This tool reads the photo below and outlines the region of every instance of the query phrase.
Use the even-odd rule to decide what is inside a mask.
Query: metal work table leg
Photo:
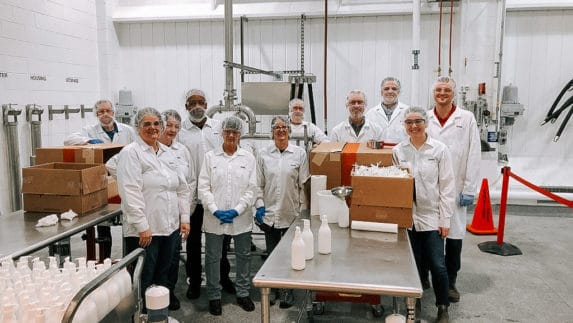
[[[269,300],[270,288],[264,287],[262,288],[261,289],[261,322],[264,323],[269,323],[270,321],[270,307]]]
[[[418,299],[411,297],[407,297],[406,299],[407,311],[406,322],[410,323],[414,323],[415,321],[415,310],[416,300]]]
[[[52,256],[56,256],[60,265],[62,265],[64,262],[65,257],[67,257],[71,255],[70,250],[70,238],[66,237],[53,244],[49,245],[49,255]]]

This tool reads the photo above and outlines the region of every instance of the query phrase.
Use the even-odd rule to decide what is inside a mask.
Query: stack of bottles
[[[0,322],[5,323],[25,322],[30,323],[59,323],[72,299],[77,292],[93,279],[111,267],[111,259],[106,259],[103,264],[97,264],[82,257],[77,259],[77,264],[66,259],[62,268],[59,268],[55,257],[49,257],[48,268],[45,262],[38,258],[34,258],[30,268],[29,256],[22,256],[15,264],[12,259],[3,260],[0,267]],[[131,277],[125,268],[124,268],[91,293],[82,301],[73,321],[85,323],[98,322],[104,318],[109,312],[119,304],[120,300],[129,295],[132,289]]]

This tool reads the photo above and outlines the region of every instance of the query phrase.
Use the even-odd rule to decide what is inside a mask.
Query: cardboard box
[[[341,180],[341,153],[346,143],[340,142],[323,142],[313,149],[310,153],[310,172],[314,175],[327,175],[327,189],[340,186]]]
[[[35,158],[36,165],[55,162],[89,163],[103,164],[110,158],[119,152],[125,145],[107,143],[105,144],[71,146],[49,147],[36,148],[36,160]]]
[[[79,214],[84,214],[94,210],[107,204],[107,189],[103,189],[98,191],[83,195],[63,195],[41,194],[23,194],[24,211],[31,212],[55,212],[59,213],[67,211],[70,209]]]
[[[407,178],[387,177],[352,176],[352,186],[353,190],[352,197],[352,205],[379,206],[405,208],[412,208],[413,204],[414,180],[411,176]]]
[[[117,181],[111,176],[107,176],[107,187],[108,199],[117,197],[119,194],[118,190]]]
[[[80,196],[92,193],[100,190],[107,189],[107,171],[104,165],[98,164],[58,163],[49,163],[22,169],[22,193],[27,194],[48,194],[57,195]]]
[[[407,208],[387,207],[377,206],[355,205],[353,204],[350,209],[350,221],[362,221],[388,223],[396,223],[401,228],[409,228],[412,226],[413,220],[412,208]]]
[[[388,177],[352,176],[352,186],[353,190],[351,202],[350,215],[350,220],[391,223],[396,223],[399,227],[406,228],[411,227],[413,219],[412,214],[414,187],[414,180],[411,176],[406,178]]]
[[[378,149],[374,149],[367,147],[367,143],[326,142],[328,143],[322,143],[312,150],[310,154],[310,172],[314,175],[327,175],[327,189],[343,185],[351,185],[351,180],[350,175],[354,164],[367,165],[377,164],[380,166],[388,166],[392,165],[392,152],[390,148]]]

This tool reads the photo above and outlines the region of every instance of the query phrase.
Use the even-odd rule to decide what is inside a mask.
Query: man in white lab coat
[[[334,127],[330,134],[331,141],[356,143],[359,142],[367,142],[373,140],[379,141],[384,139],[384,131],[364,116],[364,112],[367,101],[365,93],[359,90],[351,90],[347,96],[346,100],[346,104],[349,114],[348,118]]]
[[[322,130],[314,124],[304,120],[304,115],[305,109],[303,100],[298,98],[294,98],[289,103],[289,118],[291,130],[290,136],[299,137],[304,137],[304,129],[306,125],[307,136],[313,139],[313,144],[319,144],[322,142],[328,142],[329,140]]]
[[[446,263],[449,279],[449,298],[451,302],[459,302],[460,294],[456,287],[457,274],[461,267],[461,260],[462,240],[465,235],[467,206],[473,204],[477,188],[481,158],[481,147],[478,128],[474,115],[469,111],[456,107],[453,101],[455,93],[455,81],[449,77],[443,76],[438,78],[433,87],[435,106],[429,117],[427,133],[431,136],[445,143],[451,152],[456,185],[456,205],[451,221],[450,231],[446,240]]]
[[[401,89],[400,81],[394,77],[387,77],[381,81],[381,89],[382,101],[377,105],[369,109],[366,114],[366,118],[386,131],[384,141],[392,143],[398,143],[408,138],[402,122],[404,118],[404,112],[408,105],[398,101],[398,99]]]
[[[208,107],[206,95],[202,90],[197,89],[193,89],[187,92],[185,107],[188,112],[188,117],[183,120],[181,129],[178,136],[178,140],[187,147],[190,152],[193,163],[195,167],[195,174],[199,174],[200,172],[205,154],[210,151],[221,147],[223,142],[221,125],[223,124],[219,120],[210,118],[205,114]],[[202,231],[204,215],[204,208],[196,193],[196,208],[191,216],[190,227],[190,232],[186,242],[186,251],[187,255],[186,266],[186,273],[189,280],[189,286],[186,295],[188,299],[196,299],[200,297],[200,290],[202,278],[202,260],[201,256],[202,252]],[[220,271],[221,275],[221,284],[224,290],[232,294],[236,291],[233,282],[229,279],[230,264],[227,258],[227,250],[230,244],[230,236],[225,236],[224,245]]]
[[[98,100],[94,106],[94,112],[99,121],[97,124],[89,125],[85,127],[79,132],[72,133],[64,141],[64,145],[80,145],[105,143],[128,144],[134,141],[136,137],[136,133],[132,127],[128,125],[116,122],[114,119],[115,112],[112,103],[108,100]]]
[[[97,124],[90,125],[83,127],[81,131],[73,133],[64,140],[64,145],[79,145],[92,144],[111,143],[127,145],[135,140],[137,136],[135,130],[130,126],[125,124],[119,123],[114,120],[114,112],[113,104],[108,100],[103,99],[96,102],[93,109],[99,121]],[[99,244],[103,247],[103,254],[99,256],[104,259],[111,257],[112,240],[110,227],[108,222],[97,226]]]

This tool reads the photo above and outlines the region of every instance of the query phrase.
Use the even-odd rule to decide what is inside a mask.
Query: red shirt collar
[[[438,115],[435,106],[434,109],[434,114],[438,120],[441,126],[444,126],[447,121],[454,112],[456,109],[456,105],[454,104],[452,104],[452,108],[448,114],[443,118],[442,118]]]

